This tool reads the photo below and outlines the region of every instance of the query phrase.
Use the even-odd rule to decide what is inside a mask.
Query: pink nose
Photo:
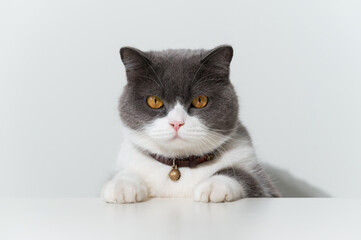
[[[184,122],[180,121],[173,121],[168,123],[171,125],[176,131],[178,131],[180,127],[184,125]]]

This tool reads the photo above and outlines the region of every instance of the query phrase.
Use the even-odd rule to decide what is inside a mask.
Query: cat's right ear
[[[145,53],[144,53],[138,49],[131,47],[124,47],[120,49],[120,53],[121,59],[126,69],[126,71],[132,71],[137,70],[146,66],[150,64],[150,62]]]
[[[233,48],[229,45],[221,45],[207,52],[206,54],[201,61],[201,63],[210,66],[214,69],[217,69],[218,71],[228,73],[229,71],[230,64],[233,56]]]

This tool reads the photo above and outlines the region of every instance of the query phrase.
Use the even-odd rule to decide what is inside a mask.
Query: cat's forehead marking
[[[201,61],[204,50],[164,50],[166,51],[154,52],[149,52],[147,53],[153,64],[154,69],[162,86],[163,96],[164,100],[169,104],[174,105],[178,102],[185,105],[191,96],[191,90],[197,80],[195,76],[201,65]]]

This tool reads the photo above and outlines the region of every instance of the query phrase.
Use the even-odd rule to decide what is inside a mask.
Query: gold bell
[[[173,164],[172,169],[169,173],[169,177],[172,181],[176,181],[180,179],[181,175],[180,171],[178,169],[176,163],[175,165],[175,161],[173,161]]]

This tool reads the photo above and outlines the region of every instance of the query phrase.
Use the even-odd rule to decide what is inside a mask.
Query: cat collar
[[[180,170],[179,172],[178,168],[185,167],[193,168],[202,163],[207,162],[213,160],[215,156],[214,153],[210,153],[202,156],[192,156],[185,158],[168,158],[151,153],[149,155],[153,158],[159,162],[169,166],[172,166],[172,170],[169,172],[169,176],[171,180],[176,181],[180,179],[181,175]]]

